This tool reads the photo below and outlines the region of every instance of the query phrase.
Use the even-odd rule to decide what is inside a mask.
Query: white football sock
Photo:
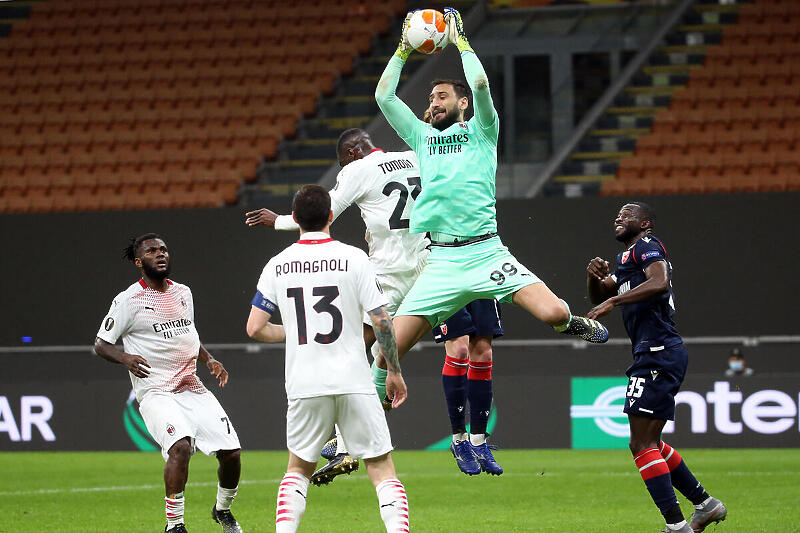
[[[336,454],[346,454],[348,453],[346,445],[342,436],[339,428],[337,423],[335,426],[335,430],[337,441],[337,445]]]
[[[229,510],[234,499],[238,492],[238,485],[236,488],[232,489],[225,488],[218,484],[218,488],[216,502],[216,510]]]
[[[378,497],[380,514],[386,527],[387,533],[408,533],[410,528],[409,523],[409,513],[408,502],[404,486],[398,479],[389,479],[380,483],[376,488],[376,492]]]
[[[711,501],[712,497],[710,496],[704,500],[701,504],[697,505],[694,505],[695,509],[699,510],[702,509]]]
[[[179,494],[173,494],[174,498],[165,497],[165,511],[167,522],[167,529],[170,529],[176,525],[184,523],[184,492],[177,493]]]
[[[276,533],[295,533],[306,508],[306,497],[309,483],[309,479],[298,473],[286,473],[281,482],[278,490],[276,514]]]
[[[484,434],[470,434],[469,438],[470,442],[473,446],[478,446],[484,444],[486,441],[486,435]]]
[[[468,433],[455,433],[457,434],[453,434],[452,439],[454,443],[458,444],[458,443],[469,439],[469,437]]]
[[[687,523],[684,519],[680,522],[675,524],[667,524],[667,529],[669,530],[678,531],[684,527]]]

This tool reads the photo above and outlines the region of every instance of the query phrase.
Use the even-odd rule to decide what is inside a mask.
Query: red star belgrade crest
[[[173,425],[172,424],[168,424],[166,429],[168,434],[172,437],[175,433],[175,429]]]
[[[627,251],[625,252],[624,252],[621,259],[621,263],[626,263],[630,256],[631,251]]]

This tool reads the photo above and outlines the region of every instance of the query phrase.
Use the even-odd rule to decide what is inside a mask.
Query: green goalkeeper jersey
[[[492,103],[485,71],[473,51],[464,51],[461,55],[466,77],[474,95],[475,116],[466,122],[458,122],[441,131],[419,119],[395,94],[403,63],[399,57],[393,57],[387,66],[376,91],[376,100],[392,127],[417,155],[420,163],[422,190],[415,202],[410,221],[410,231],[415,233],[436,232],[459,236],[478,236],[497,231],[495,203],[495,174],[497,166],[497,146],[499,130],[499,119]]]

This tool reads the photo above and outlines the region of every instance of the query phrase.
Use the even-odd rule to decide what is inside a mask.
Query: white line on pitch
[[[143,485],[92,487],[60,488],[0,492],[0,496],[16,496],[62,494],[71,494],[101,492],[151,490],[162,488],[164,484],[141,484]],[[545,471],[513,472],[504,472],[503,477],[554,477],[558,476],[575,477],[639,477],[638,472],[571,472],[555,471]],[[783,471],[777,472],[729,471],[714,473],[718,476],[796,476],[796,472]],[[458,472],[444,474],[424,473],[412,474],[399,472],[398,477],[406,479],[460,477]],[[247,480],[241,480],[240,485],[280,483],[281,479]],[[360,481],[367,478],[366,474],[356,474],[346,477],[339,477],[341,481],[355,480]],[[217,486],[217,481],[211,482],[193,482],[186,484],[189,487]],[[703,475],[702,471],[696,474]]]

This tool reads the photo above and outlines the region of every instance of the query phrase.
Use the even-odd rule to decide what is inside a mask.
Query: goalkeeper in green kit
[[[376,100],[391,126],[417,155],[420,163],[422,188],[410,217],[410,232],[430,233],[431,251],[425,268],[395,314],[394,323],[399,353],[403,355],[430,330],[475,299],[492,299],[520,306],[561,333],[577,336],[589,342],[602,343],[608,340],[608,330],[597,321],[572,315],[566,303],[560,299],[534,274],[515,259],[497,235],[495,188],[499,118],[492,101],[487,76],[478,58],[466,39],[460,14],[454,8],[444,8],[449,40],[459,48],[467,83],[451,80],[434,80],[429,98],[430,124],[420,120],[395,93],[404,63],[412,51],[407,39],[405,22],[400,44],[383,73],[376,89]],[[372,366],[381,399],[386,393],[380,387],[385,380],[384,362],[379,359]],[[474,107],[474,117],[465,122],[464,115],[472,99]]]

